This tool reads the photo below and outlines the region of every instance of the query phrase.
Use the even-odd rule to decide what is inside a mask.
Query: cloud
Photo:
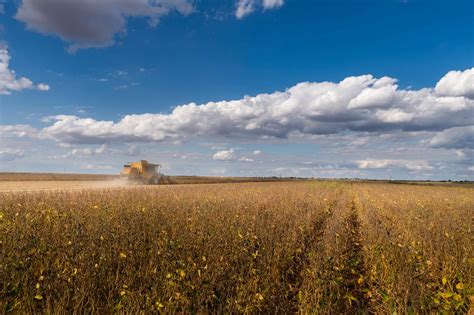
[[[43,91],[49,91],[50,89],[49,85],[41,83],[37,85],[38,90]]]
[[[458,158],[463,159],[466,157],[465,151],[464,153],[462,150],[456,150],[455,152],[458,157]]]
[[[0,148],[0,161],[12,161],[24,156],[24,151],[19,149],[4,148]]]
[[[27,28],[45,35],[54,35],[70,43],[69,51],[73,52],[79,49],[95,47],[99,48],[114,45],[116,33],[126,33],[127,17],[148,17],[150,26],[156,26],[159,22],[160,18],[173,12],[177,12],[183,15],[189,15],[193,10],[193,6],[190,0],[102,0],[98,1],[84,0],[22,0],[15,18],[25,23]]]
[[[392,103],[396,97],[396,93],[398,86],[394,84],[395,80],[385,77],[378,80],[370,87],[365,89],[358,95],[349,102],[348,107],[349,109],[366,108],[374,108],[379,107],[383,108]]]
[[[136,156],[140,155],[141,151],[140,147],[134,144],[132,144],[127,148],[126,155],[131,156]]]
[[[436,135],[429,141],[429,145],[434,148],[460,149],[466,149],[464,148],[474,149],[474,126],[467,126],[465,127],[457,127],[448,129],[441,132]]]
[[[224,150],[218,151],[213,155],[212,159],[215,160],[225,161],[232,160],[235,158],[234,155],[234,149],[229,149],[231,150]]]
[[[93,149],[89,148],[85,148],[81,149],[73,149],[70,154],[71,155],[73,156],[84,157],[92,156],[95,153]]]
[[[110,165],[102,165],[92,164],[88,164],[80,168],[90,170],[109,170],[114,169],[114,167]]]
[[[241,19],[246,16],[250,14],[254,11],[255,4],[255,0],[238,0],[237,4],[237,8],[235,14],[237,18],[237,19]]]
[[[71,148],[72,146],[71,144],[65,143],[59,143],[58,142],[57,147],[62,148]]]
[[[368,159],[362,160],[357,161],[358,167],[362,169],[375,169],[398,168],[404,168],[413,171],[417,171],[430,170],[434,168],[425,161],[419,160],[418,161],[410,160],[404,160],[382,159]]]
[[[438,95],[445,96],[463,96],[467,98],[474,99],[474,68],[473,68],[462,71],[451,71],[446,74],[436,85],[435,90]]]
[[[251,158],[249,158],[244,156],[240,158],[239,157],[239,161],[244,162],[253,162],[255,161]]]
[[[457,157],[457,159],[453,161],[453,164],[462,165],[474,165],[474,150],[472,149],[464,149],[462,150],[456,150],[455,153]]]
[[[94,149],[89,147],[83,148],[78,148],[72,149],[70,153],[66,154],[65,157],[73,156],[80,157],[89,157],[95,155],[99,155],[104,154],[109,152],[108,146],[107,144],[103,144],[98,148]]]
[[[64,143],[98,144],[116,142],[179,141],[188,140],[194,137],[220,138],[259,141],[319,135],[340,134],[346,132],[385,133],[397,131],[418,131],[441,132],[445,129],[474,126],[474,100],[461,96],[440,96],[431,88],[416,90],[398,89],[395,79],[385,77],[378,79],[369,74],[346,78],[339,82],[300,83],[284,91],[245,97],[237,100],[204,103],[200,105],[191,103],[175,107],[170,114],[151,114],[127,115],[117,122],[111,121],[99,121],[92,118],[80,118],[76,116],[62,115],[53,117],[54,122],[42,130],[42,136],[51,138]]]
[[[284,2],[284,0],[263,0],[263,7],[267,9],[271,9],[276,8],[283,6]]]
[[[276,9],[284,5],[284,0],[262,0],[264,1],[258,0],[237,0],[236,7],[235,15],[237,19],[241,19],[250,14],[254,12],[258,1],[258,5],[261,5],[265,10],[270,9]]]
[[[33,138],[37,138],[40,132],[40,131],[34,128],[29,125],[19,124],[15,125],[0,125],[0,138],[22,138],[26,137]]]
[[[49,90],[49,86],[47,84],[41,83],[35,86],[32,81],[25,77],[16,78],[16,74],[14,70],[9,69],[9,63],[11,58],[9,54],[8,47],[0,42],[0,95],[10,95],[12,91],[20,91],[26,89],[37,89],[41,91],[45,91]]]
[[[104,144],[102,145],[94,151],[97,154],[103,154],[108,152],[108,145],[106,144]]]
[[[254,150],[253,153],[255,155],[259,155],[263,152],[260,150]]]

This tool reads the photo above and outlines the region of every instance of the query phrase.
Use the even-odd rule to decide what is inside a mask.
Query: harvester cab
[[[130,162],[125,164],[121,172],[121,176],[131,181],[144,184],[158,184],[163,175],[159,172],[161,165],[149,163],[145,160],[142,160],[138,162]]]

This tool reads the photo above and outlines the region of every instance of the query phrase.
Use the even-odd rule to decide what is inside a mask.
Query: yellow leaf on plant
[[[255,298],[256,296],[256,299],[260,301],[264,299],[263,295],[259,293],[256,293]]]
[[[35,295],[34,299],[38,300],[42,300],[43,298],[41,294],[36,294],[38,295]]]
[[[128,256],[124,253],[122,251],[119,255],[119,257],[123,259],[127,257]]]
[[[440,296],[446,299],[448,299],[453,296],[453,293],[451,292],[442,292],[444,293],[440,293]]]
[[[456,289],[461,290],[465,289],[464,288],[464,284],[460,282],[461,283],[457,283],[456,285]]]
[[[442,279],[442,284],[445,285],[446,285],[447,281],[447,280],[444,276]]]

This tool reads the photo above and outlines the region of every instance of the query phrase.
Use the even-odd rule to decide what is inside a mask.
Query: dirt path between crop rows
[[[344,290],[346,291],[345,298],[349,303],[340,303],[341,306],[340,313],[360,313],[361,311],[368,312],[369,305],[366,294],[368,288],[364,259],[361,234],[361,225],[358,212],[354,198],[352,199],[348,211],[345,225],[348,230],[348,236],[345,251],[344,249],[343,255],[345,259],[344,269],[341,270],[341,274],[343,278]]]
[[[285,314],[298,313],[299,309],[298,293],[300,291],[303,280],[303,271],[309,267],[309,252],[322,252],[322,242],[326,228],[327,223],[332,214],[332,210],[338,202],[334,201],[329,208],[325,210],[315,218],[311,226],[311,229],[306,232],[302,238],[302,244],[301,249],[293,253],[292,258],[282,270],[281,273],[281,278],[286,280],[281,282],[286,284],[286,288],[280,288],[280,290],[273,298],[271,305],[277,305],[275,312]]]
[[[343,190],[336,201],[330,208],[328,213],[324,213],[320,218],[315,221],[314,227],[305,238],[305,252],[300,254],[301,262],[295,266],[301,272],[286,278],[287,282],[296,288],[282,300],[292,306],[284,309],[284,313],[312,312],[314,304],[318,306],[322,313],[352,314],[363,313],[370,313],[371,306],[368,294],[370,292],[367,269],[365,269],[361,221],[355,198],[350,190]],[[298,295],[302,284],[303,296]]]

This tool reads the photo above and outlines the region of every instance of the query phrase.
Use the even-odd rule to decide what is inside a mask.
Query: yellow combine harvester
[[[132,162],[125,164],[121,172],[122,177],[134,182],[145,184],[159,184],[163,176],[159,171],[161,165],[157,164],[152,164],[145,160],[142,160],[138,162]]]

